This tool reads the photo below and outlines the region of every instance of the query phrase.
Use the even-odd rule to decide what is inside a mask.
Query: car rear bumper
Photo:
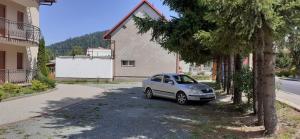
[[[216,99],[216,98],[215,94],[203,94],[199,95],[188,95],[188,100],[193,101],[211,101]]]

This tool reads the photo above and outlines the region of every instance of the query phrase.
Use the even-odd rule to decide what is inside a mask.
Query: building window
[[[23,53],[17,53],[17,69],[23,69]]]
[[[121,62],[121,66],[124,67],[135,67],[135,61],[131,60],[122,60]]]
[[[23,30],[24,30],[24,13],[19,11],[17,13],[17,23],[18,21],[17,26],[18,24],[18,29]]]

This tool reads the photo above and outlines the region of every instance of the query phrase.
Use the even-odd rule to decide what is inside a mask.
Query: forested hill
[[[107,48],[109,47],[108,42],[103,39],[103,37],[106,31],[100,31],[94,33],[88,34],[81,36],[68,39],[64,41],[60,42],[47,46],[48,50],[49,48],[55,56],[62,56],[69,55],[69,54],[73,47],[77,46],[81,47],[84,51],[85,53],[87,48],[98,47],[102,47]]]

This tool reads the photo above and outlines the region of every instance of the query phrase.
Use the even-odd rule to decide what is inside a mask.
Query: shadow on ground
[[[155,99],[149,100],[144,98],[143,90],[139,87],[126,87],[122,88],[114,88],[103,93],[105,94],[91,99],[67,99],[60,101],[50,101],[41,116],[32,119],[26,122],[16,124],[14,128],[22,127],[25,133],[31,137],[36,138],[46,137],[63,138],[86,138],[90,139],[107,138],[136,138],[140,139],[149,138],[159,139],[164,138],[245,138],[262,137],[262,129],[249,130],[248,127],[253,127],[253,116],[234,112],[224,108],[231,105],[229,104],[220,102],[216,103],[203,104],[194,102],[186,106],[177,105],[175,101],[166,99]],[[52,111],[65,101],[76,101],[77,103],[59,110]],[[17,137],[11,134],[10,137]],[[31,132],[36,130],[40,132]]]

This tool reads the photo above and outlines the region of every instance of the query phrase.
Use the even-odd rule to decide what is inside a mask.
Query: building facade
[[[113,53],[112,57],[114,61],[114,70],[113,74],[115,79],[119,80],[138,79],[143,79],[158,73],[175,73],[178,71],[179,63],[177,54],[169,52],[163,48],[156,42],[151,41],[151,32],[148,32],[142,35],[138,33],[138,29],[135,24],[133,17],[133,15],[140,17],[144,17],[147,15],[155,19],[162,17],[162,14],[157,10],[148,2],[144,0],[111,30],[103,37],[111,42],[111,46]]]
[[[0,84],[5,82],[20,83],[29,81],[32,77],[34,73],[33,72],[36,67],[38,48],[39,41],[40,37],[39,18],[39,7],[42,1],[42,4],[51,4],[54,0],[1,0],[0,3]]]
[[[100,47],[96,48],[88,48],[86,54],[87,56],[94,57],[111,57],[112,53],[111,49],[107,49]]]

